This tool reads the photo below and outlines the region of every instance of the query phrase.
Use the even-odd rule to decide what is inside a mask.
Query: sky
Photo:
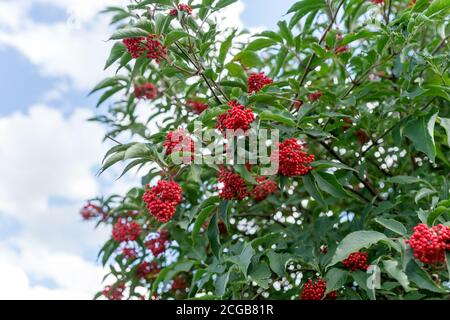
[[[96,83],[109,75],[101,69],[110,51],[111,43],[106,41],[112,30],[107,16],[97,14],[107,5],[120,5],[128,2],[124,0],[0,0],[0,285],[0,299],[92,299],[95,293],[103,287],[102,279],[105,272],[96,261],[97,253],[111,231],[105,228],[94,230],[92,224],[83,222],[78,212],[85,200],[102,194],[123,193],[139,181],[137,175],[129,174],[116,181],[120,168],[109,170],[99,178],[95,175],[104,154],[111,145],[102,141],[105,131],[104,127],[85,120],[94,114],[96,96],[86,97]],[[253,28],[274,28],[277,22],[295,1],[291,0],[265,0],[241,0],[225,10],[225,25]]]

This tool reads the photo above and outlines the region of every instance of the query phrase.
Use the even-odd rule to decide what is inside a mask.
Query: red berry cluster
[[[184,129],[181,128],[170,132],[166,135],[166,139],[164,143],[164,147],[166,148],[166,155],[170,155],[174,152],[190,152],[193,158],[194,150],[194,143],[192,139],[185,133]]]
[[[150,60],[154,59],[158,63],[163,59],[167,58],[167,52],[166,48],[158,39],[158,35],[154,34],[151,34],[146,37],[128,38],[123,40],[123,43],[133,58],[137,58],[141,57],[146,52],[146,58],[150,59]]]
[[[135,241],[140,235],[142,231],[141,226],[137,223],[133,221],[129,222],[125,219],[119,219],[117,223],[113,226],[112,236],[116,241],[120,242],[131,241]]]
[[[377,4],[384,4],[384,0],[371,0],[372,3]]]
[[[176,16],[178,14],[178,10],[181,11],[182,11],[190,15],[192,14],[192,9],[189,5],[185,4],[179,4],[178,7],[178,9],[174,9],[176,8],[170,10],[169,15],[174,16]]]
[[[155,99],[157,96],[158,92],[156,86],[152,83],[147,83],[139,85],[135,85],[134,94],[136,98],[141,99]]]
[[[257,177],[256,180],[258,183],[251,192],[251,195],[257,202],[265,200],[269,194],[274,193],[277,189],[277,184],[273,181],[264,176],[261,177]]]
[[[219,198],[226,200],[243,200],[248,194],[246,183],[244,179],[238,174],[230,171],[224,168],[219,171],[218,181],[224,185],[219,194]]]
[[[319,100],[323,94],[321,91],[318,91],[311,93],[308,95],[308,99],[312,102]]]
[[[303,151],[303,146],[297,142],[296,138],[287,139],[279,144],[279,151],[272,154],[273,162],[278,160],[279,166],[278,172],[285,176],[292,176],[303,175],[309,172],[313,168],[309,165],[315,158],[315,156],[311,154],[309,155]]]
[[[254,121],[255,117],[252,110],[244,107],[236,102],[231,101],[227,103],[231,107],[226,113],[219,116],[217,122],[217,128],[223,132],[227,129],[234,130],[238,130],[240,129],[244,131],[250,129],[250,124]]]
[[[125,289],[125,285],[124,283],[120,283],[114,286],[109,285],[105,287],[103,291],[103,295],[110,300],[121,300],[123,297],[123,293]]]
[[[301,100],[296,100],[294,103],[294,105],[297,111],[298,110],[299,110],[303,104],[303,101]]]
[[[135,249],[133,248],[123,248],[122,251],[122,255],[128,260],[132,260],[136,258],[137,257],[137,253]]]
[[[347,258],[342,261],[343,265],[348,269],[352,271],[355,271],[359,269],[363,271],[367,271],[368,267],[368,253],[366,252],[355,252],[350,254]]]
[[[160,180],[157,185],[151,188],[148,186],[143,198],[147,208],[152,215],[156,217],[159,221],[164,223],[171,220],[176,211],[176,206],[181,202],[182,198],[182,190],[180,186],[176,182],[172,181],[168,181]]]
[[[165,252],[166,248],[166,243],[168,240],[168,233],[166,232],[160,232],[157,237],[149,240],[145,243],[146,247],[150,250],[155,257]]]
[[[340,43],[342,40],[342,34],[340,33],[337,34],[337,39],[338,43],[335,49],[335,53],[338,54],[347,52],[349,50],[349,46],[347,45],[341,45]]]
[[[80,214],[84,220],[89,220],[93,218],[95,218],[101,215],[102,215],[103,211],[102,210],[99,206],[94,205],[90,203],[88,203],[80,210]]]
[[[188,286],[185,278],[180,276],[174,279],[172,283],[171,290],[174,292],[178,291],[183,292],[186,290],[187,286]]]
[[[138,267],[136,271],[136,274],[139,279],[148,278],[149,276],[153,276],[158,274],[161,270],[159,265],[155,261],[151,262],[143,261]]]
[[[266,76],[264,72],[259,72],[261,73],[252,73],[248,78],[248,92],[249,94],[254,93],[259,91],[265,86],[274,82],[273,81],[272,79]]]
[[[323,300],[324,298],[329,299],[335,299],[337,294],[336,291],[331,292],[326,295],[326,297],[325,298],[326,286],[326,281],[322,279],[318,279],[317,281],[313,281],[312,279],[308,279],[308,282],[304,284],[300,297],[301,300]]]
[[[192,100],[188,100],[187,103],[188,106],[192,109],[194,113],[199,114],[201,113],[208,108],[208,105],[199,101]]]
[[[425,224],[420,224],[414,227],[414,232],[408,242],[414,251],[414,255],[417,259],[426,264],[443,263],[445,260],[445,251],[450,249],[450,227],[440,224],[431,228],[430,228]]]

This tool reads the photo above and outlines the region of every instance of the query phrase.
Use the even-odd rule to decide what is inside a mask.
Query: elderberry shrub
[[[448,89],[449,34],[448,19],[450,9],[449,0],[363,0],[295,1],[274,30],[253,34],[225,27],[223,9],[235,2],[216,0],[190,2],[137,0],[123,8],[111,6],[105,10],[117,29],[111,36],[112,49],[105,66],[117,72],[97,85],[92,92],[101,91],[99,115],[91,119],[106,124],[108,137],[118,143],[106,154],[101,173],[114,165],[123,168],[123,175],[137,172],[143,179],[126,193],[91,199],[80,211],[81,219],[111,226],[111,237],[100,250],[100,260],[107,270],[105,285],[95,297],[107,299],[298,299],[309,300],[350,299],[449,299],[450,231],[449,169],[450,165],[450,93]],[[268,133],[269,141],[252,141],[252,134]],[[188,154],[181,163],[175,159],[180,154]],[[238,163],[238,155],[245,155],[244,161]]]

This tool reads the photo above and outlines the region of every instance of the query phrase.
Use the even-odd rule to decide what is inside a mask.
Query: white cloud
[[[106,41],[111,31],[109,24],[109,17],[97,13],[108,4],[120,5],[127,2],[122,0],[40,0],[33,2],[56,6],[67,12],[67,17],[63,17],[62,21],[47,23],[33,21],[29,14],[32,4],[30,0],[8,1],[0,3],[0,44],[13,47],[30,60],[33,64],[37,66],[43,75],[68,79],[76,89],[86,90],[93,87],[97,82],[107,75],[103,70],[104,63],[108,55],[112,43]]]
[[[0,299],[92,299],[93,295],[101,288],[100,280],[104,272],[101,268],[85,261],[78,256],[65,253],[55,253],[41,247],[37,247],[32,243],[28,243],[20,247],[20,254],[7,246],[0,246],[0,283],[2,283],[2,290],[0,290]],[[50,279],[55,288],[50,288],[40,282],[44,283]],[[33,281],[38,283],[33,285]]]
[[[101,288],[100,282],[103,273],[100,267],[84,259],[83,255],[93,256],[92,252],[98,251],[110,231],[105,229],[93,230],[93,225],[82,223],[78,211],[85,199],[95,196],[100,192],[99,182],[92,171],[98,164],[105,151],[106,146],[101,143],[104,132],[98,124],[90,123],[85,120],[93,114],[85,109],[77,109],[65,118],[61,111],[41,105],[30,107],[27,113],[16,113],[0,119],[0,217],[9,216],[18,221],[20,226],[16,232],[0,242],[0,282],[5,289],[1,292],[9,298],[19,295],[26,298],[92,298],[95,291]],[[41,279],[48,279],[56,284],[56,288],[46,288],[42,286],[33,286],[28,275]],[[51,201],[54,197],[63,199],[60,203]]]

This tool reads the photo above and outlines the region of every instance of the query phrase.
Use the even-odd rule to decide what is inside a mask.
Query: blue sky
[[[95,14],[106,5],[124,2],[120,0],[0,0],[0,97],[0,190],[0,282],[2,286],[0,298],[90,299],[101,286],[103,271],[95,260],[97,252],[110,230],[93,230],[93,225],[81,222],[78,211],[86,199],[101,193],[123,192],[139,180],[131,175],[115,182],[118,172],[111,171],[98,179],[94,173],[108,145],[100,143],[105,129],[100,126],[84,121],[94,113],[95,97],[85,97],[94,84],[108,75],[102,72],[102,66],[109,52],[110,44],[104,41],[111,31],[106,18]],[[266,27],[274,28],[278,20],[295,1],[287,0],[250,0],[243,0],[227,13],[232,25],[240,23],[250,28]]]

